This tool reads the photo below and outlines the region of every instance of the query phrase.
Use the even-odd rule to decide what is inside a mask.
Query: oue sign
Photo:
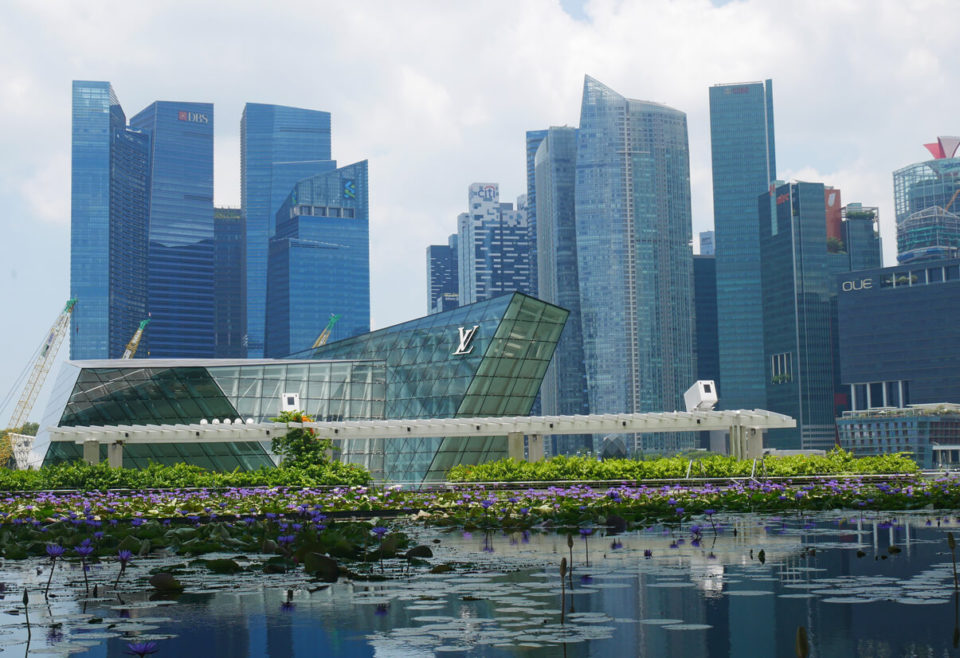
[[[845,292],[870,289],[873,287],[872,278],[865,278],[867,279],[843,281],[840,288]]]

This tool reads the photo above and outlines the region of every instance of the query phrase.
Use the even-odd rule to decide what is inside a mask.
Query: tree
[[[828,253],[845,253],[845,246],[842,240],[836,237],[829,236],[827,239],[827,247]]]
[[[315,430],[311,428],[292,427],[285,435],[273,439],[271,443],[271,450],[281,458],[281,466],[290,467],[300,467],[314,465],[327,465],[331,461],[329,454],[334,448],[332,441],[328,438],[318,439],[315,434]],[[312,418],[300,411],[285,411],[271,421],[284,423],[297,422],[312,422]]]

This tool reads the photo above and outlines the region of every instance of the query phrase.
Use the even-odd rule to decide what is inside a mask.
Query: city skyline
[[[584,3],[533,2],[523,6],[492,3],[481,7],[404,7],[405,34],[394,34],[401,10],[384,4],[350,8],[329,5],[315,10],[329,26],[329,40],[311,38],[299,57],[280,46],[318,28],[308,8],[281,4],[267,13],[238,3],[231,12],[190,6],[191,21],[181,24],[186,5],[113,12],[92,8],[26,6],[7,10],[1,47],[12,73],[0,93],[9,120],[0,130],[5,156],[0,169],[4,271],[3,301],[22,318],[7,334],[0,388],[8,389],[69,293],[69,100],[71,79],[110,79],[124,108],[137,109],[161,98],[213,102],[217,117],[214,164],[216,206],[240,206],[239,121],[244,102],[284,104],[332,113],[334,152],[343,163],[370,158],[372,325],[379,328],[420,315],[424,290],[423,246],[446,241],[450,218],[462,209],[462,189],[475,180],[497,180],[506,199],[524,192],[525,132],[553,125],[576,125],[583,73],[593,75],[629,97],[664,103],[687,113],[691,144],[691,184],[694,233],[712,228],[707,89],[713,84],[774,78],[776,84],[778,177],[817,181],[843,188],[845,197],[880,207],[886,264],[894,255],[892,171],[929,158],[922,145],[940,135],[960,132],[949,112],[960,88],[957,49],[945,21],[922,21],[929,12],[946,19],[960,10],[944,2],[929,2],[924,11],[892,3],[794,7],[737,1],[716,6],[704,0],[672,3]],[[487,44],[462,44],[451,27],[469,20],[491,25]],[[651,61],[680,35],[695,45],[656,67],[637,67],[629,62]],[[240,52],[236,39],[255,19],[264,38]],[[325,83],[303,86],[298,82],[322,60]],[[649,25],[653,39],[638,45],[631,25]],[[430,194],[414,193],[426,180]],[[22,52],[43,52],[28,62]],[[850,103],[869,96],[874,103]],[[177,47],[166,36],[177,33]]]

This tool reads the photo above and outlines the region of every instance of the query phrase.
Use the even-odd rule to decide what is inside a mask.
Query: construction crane
[[[341,316],[340,314],[331,314],[330,318],[326,326],[316,340],[311,349],[316,349],[326,344],[331,334],[332,329]]]
[[[73,297],[67,303],[49,331],[36,356],[27,381],[8,424],[8,428],[13,431],[7,433],[7,439],[12,446],[13,456],[18,468],[25,468],[34,437],[15,433],[25,424],[41,390],[69,327],[69,321],[77,300]]]
[[[151,322],[150,318],[148,318],[143,320],[127,345],[121,359],[132,359],[136,353],[146,327]]]

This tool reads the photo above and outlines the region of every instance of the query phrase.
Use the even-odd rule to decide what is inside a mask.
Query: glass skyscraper
[[[925,145],[934,155],[934,159],[905,167],[893,173],[898,252],[898,261],[904,263],[914,261],[956,256],[960,247],[960,204],[957,199],[960,194],[960,157],[955,157],[960,138],[939,137],[936,143]]]
[[[589,76],[585,80],[578,142],[575,203],[580,307],[590,409],[592,413],[657,412],[683,409],[683,393],[695,380],[692,238],[688,143],[685,113],[660,104],[627,99]],[[641,448],[658,451],[673,451],[693,446],[693,435],[677,434],[649,438]]]
[[[331,341],[370,332],[369,239],[369,218],[367,161],[362,161],[333,171],[316,175],[296,183],[276,213],[278,231],[270,243],[266,308],[266,333],[265,350],[269,356],[279,357],[310,348],[333,315],[341,316],[332,329]]]
[[[502,294],[515,291],[532,293],[530,263],[531,245],[526,213],[526,194],[518,197],[516,210],[511,203],[501,203],[499,199],[499,185],[494,183],[472,183],[469,188],[468,199],[469,211],[458,216],[458,256],[459,302],[461,306],[489,299]]]
[[[215,208],[214,215],[215,257],[214,261],[215,277],[214,295],[215,299],[215,358],[242,358],[246,355],[242,343],[245,307],[242,296],[244,239],[242,213],[239,208]]]
[[[537,202],[535,178],[535,158],[538,148],[547,135],[547,130],[526,131],[526,209],[530,251],[530,291],[537,291],[539,274],[538,265],[537,234]]]
[[[132,118],[129,125],[150,137],[150,166],[147,295],[151,323],[140,347],[145,356],[156,358],[208,358],[214,356],[214,230],[213,207],[213,104],[202,103],[156,101]]]
[[[427,313],[429,314],[451,310],[459,305],[458,260],[458,234],[452,234],[448,239],[448,245],[429,245],[426,250],[427,284]]]
[[[560,339],[555,357],[545,375],[541,390],[542,414],[547,415],[589,414],[580,317],[580,297],[577,255],[575,202],[575,180],[577,156],[577,128],[555,127],[549,129],[541,140],[535,158],[535,186],[538,204],[537,238],[538,298],[569,310],[570,314]],[[552,454],[571,453],[592,449],[592,443],[582,436],[557,436],[552,439]]]
[[[797,420],[797,428],[769,431],[765,446],[783,449],[830,449],[835,443],[835,406],[834,339],[831,319],[835,297],[830,254],[827,250],[826,213],[823,183],[798,183],[780,184],[760,202],[760,237],[762,272],[762,303],[765,363],[764,380],[768,409],[791,416]],[[721,370],[721,381],[726,374]]]
[[[147,295],[146,291],[149,164],[150,139],[147,135],[127,128],[125,115],[109,82],[95,81],[74,81],[72,106],[71,239],[71,296],[79,300],[72,316],[70,355],[72,359],[118,358],[141,321],[147,317]]]
[[[720,373],[723,388],[719,388],[719,407],[726,409],[766,409],[765,364],[763,350],[763,328],[758,200],[776,178],[772,80],[763,82],[715,85],[709,89],[717,288],[717,302]]]
[[[276,233],[276,213],[297,181],[337,168],[336,162],[331,160],[331,139],[330,114],[326,112],[274,105],[247,103],[241,121],[241,203],[246,225],[246,265],[245,282],[247,355],[252,358],[264,356],[265,314],[267,290],[267,265],[270,240]]]

